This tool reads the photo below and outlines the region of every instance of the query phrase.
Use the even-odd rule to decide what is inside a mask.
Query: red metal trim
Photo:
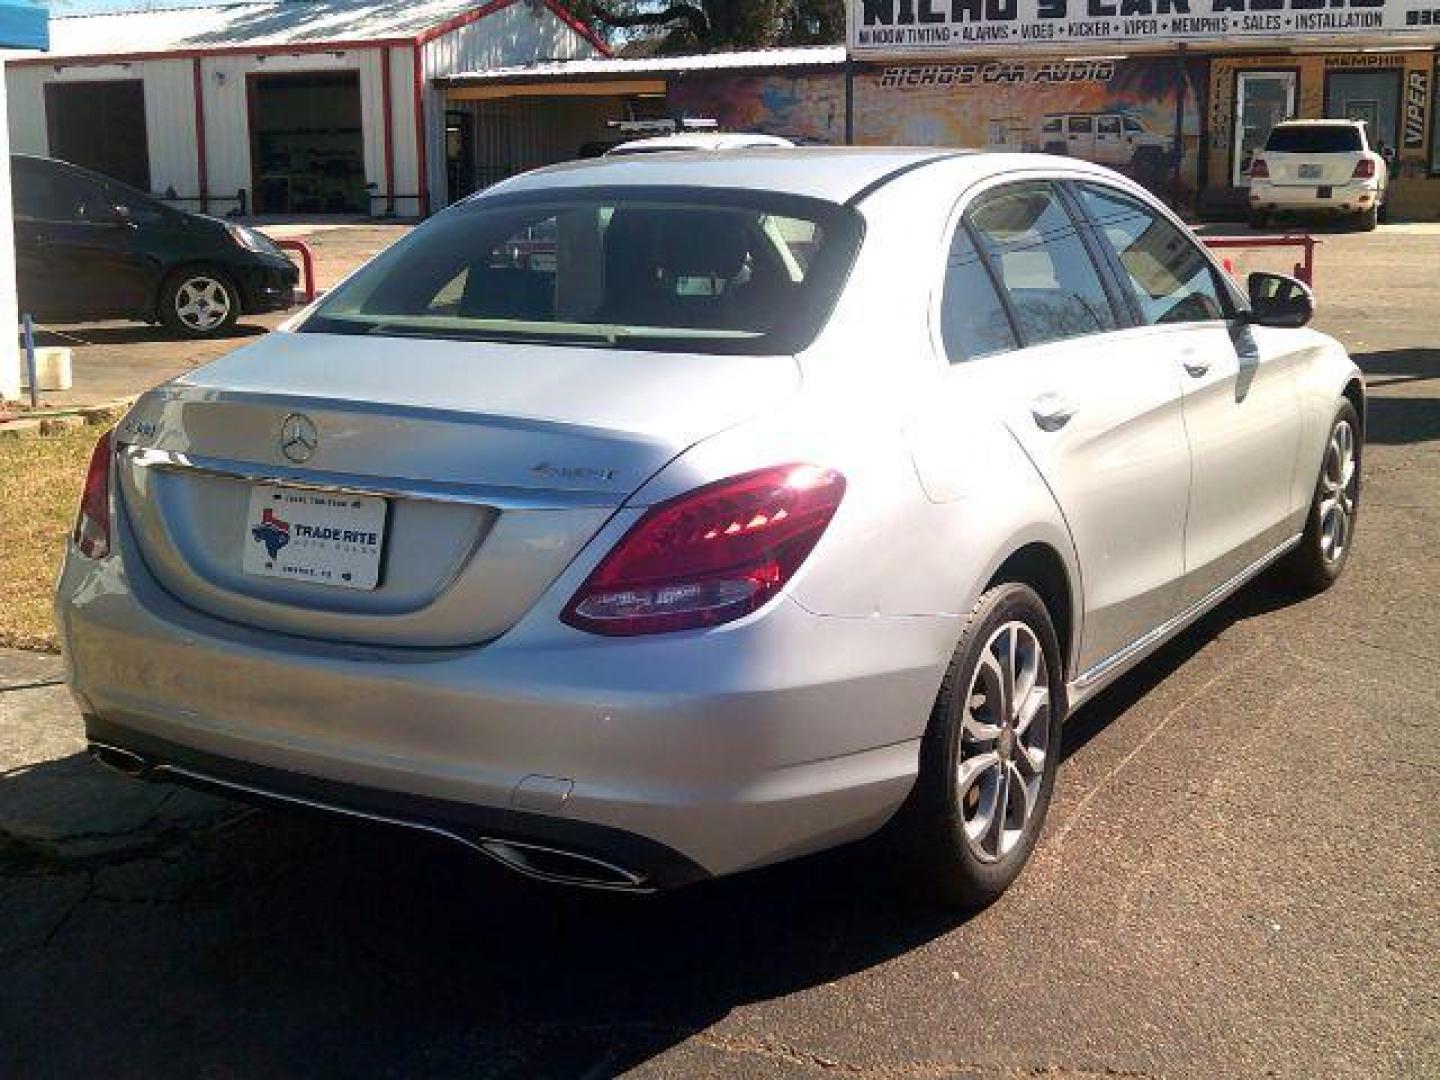
[[[428,152],[424,122],[423,43],[417,39],[412,48],[413,104],[419,202],[419,217],[428,217],[430,212],[430,202],[428,168]]]
[[[393,112],[391,58],[390,46],[381,47],[382,76],[381,80],[383,120],[383,158],[387,212],[393,214],[395,210],[394,156],[393,139]]]
[[[347,40],[328,42],[305,42],[284,44],[223,46],[141,52],[91,54],[76,56],[39,55],[5,60],[6,66],[84,67],[127,63],[144,60],[189,59],[228,55],[284,56],[365,50],[386,46],[403,47],[413,44],[414,38],[402,37],[367,40]]]
[[[297,252],[300,256],[303,286],[303,298],[306,303],[312,302],[317,295],[315,283],[315,271],[313,253],[312,249],[303,241],[295,239],[279,239],[272,242],[279,248]]]
[[[1199,239],[1208,247],[1214,249],[1292,247],[1304,248],[1303,261],[1295,265],[1293,273],[1296,278],[1313,287],[1314,261],[1314,249],[1320,242],[1309,234],[1288,234],[1281,236],[1203,236]],[[1229,260],[1225,260],[1227,270],[1234,270]]]
[[[512,5],[519,0],[492,0],[490,2],[451,18],[419,34],[414,41],[418,45],[422,45],[477,21],[487,16]]]
[[[591,25],[582,20],[557,0],[545,0],[546,7],[558,18],[573,30],[587,39],[606,58],[613,57],[613,53],[609,46],[598,34]]]
[[[202,213],[208,212],[208,169],[204,107],[202,62],[198,56],[192,59],[192,75],[194,122],[194,127],[197,151],[197,176],[200,207]]]

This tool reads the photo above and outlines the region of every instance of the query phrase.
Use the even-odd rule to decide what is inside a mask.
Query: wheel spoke
[[[957,782],[957,796],[963,797],[982,775],[1000,766],[1000,758],[996,751],[986,751],[961,760]]]
[[[981,839],[982,845],[992,857],[998,858],[1002,853],[1002,846],[1009,806],[1012,769],[1006,764],[998,770],[994,801],[985,832]]]
[[[1043,709],[1048,706],[1049,698],[1049,692],[1046,686],[1032,684],[1029,691],[1021,702],[1015,725],[1015,733],[1018,738],[1027,734],[1036,715]]]

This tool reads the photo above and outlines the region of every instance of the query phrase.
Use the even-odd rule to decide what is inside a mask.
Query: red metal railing
[[[313,301],[316,296],[314,260],[312,249],[303,241],[294,239],[277,239],[273,241],[276,246],[284,250],[297,252],[300,257],[303,287],[303,298],[306,303]]]
[[[1314,249],[1320,242],[1308,234],[1287,234],[1282,236],[1204,236],[1200,238],[1206,246],[1215,249],[1294,247],[1304,248],[1302,261],[1295,264],[1292,275],[1313,288]],[[1233,266],[1228,259],[1223,262],[1227,271],[1233,273]]]

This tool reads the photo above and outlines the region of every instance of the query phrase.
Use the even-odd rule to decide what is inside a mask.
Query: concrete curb
[[[90,426],[104,426],[112,424],[132,406],[139,395],[131,395],[95,405],[64,409],[38,411],[33,413],[0,413],[0,439],[49,436],[67,430]]]

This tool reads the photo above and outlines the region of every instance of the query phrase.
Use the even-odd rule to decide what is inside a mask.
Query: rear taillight
[[[845,491],[845,479],[837,472],[807,465],[787,465],[753,472],[711,484],[649,509],[602,561],[563,610],[563,621],[581,630],[608,635],[632,635],[712,626],[730,621],[758,609],[785,586],[814,547],[836,512]]]
[[[1372,159],[1362,158],[1356,162],[1355,168],[1352,177],[1355,180],[1370,179],[1376,175],[1376,168],[1375,163]]]
[[[1252,160],[1249,174],[1251,179],[1268,179],[1270,175],[1267,162],[1262,158],[1257,157]]]
[[[107,431],[98,441],[92,453],[76,518],[72,539],[81,554],[93,559],[104,558],[110,551],[110,482],[113,453],[112,434]]]

